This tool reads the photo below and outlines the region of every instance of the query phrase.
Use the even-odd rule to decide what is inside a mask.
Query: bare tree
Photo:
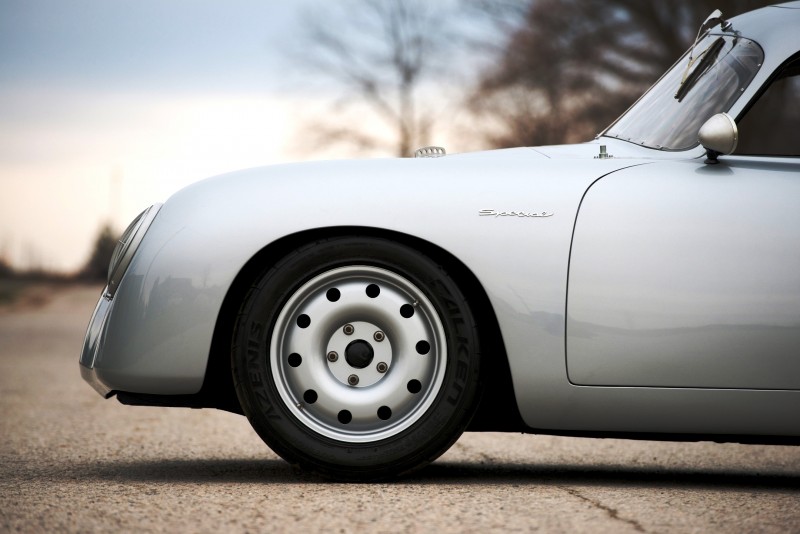
[[[382,139],[364,128],[371,121],[346,119],[339,124],[332,124],[330,120],[314,123],[308,128],[318,144],[346,143],[361,150],[386,150],[400,156],[408,156],[413,149],[428,143],[438,109],[442,108],[443,100],[424,96],[426,86],[442,73],[445,65],[442,59],[450,41],[447,11],[453,2],[432,2],[421,0],[362,0],[331,3],[327,9],[308,14],[305,45],[297,60],[305,68],[332,81],[340,94],[334,105],[335,110],[366,110],[388,127],[392,137]]]
[[[473,0],[489,16],[496,16],[506,28],[516,18],[516,25],[498,56],[494,67],[484,73],[470,99],[470,105],[477,116],[493,121],[495,128],[485,136],[493,146],[537,145],[588,140],[616,118],[689,47],[700,24],[713,9],[720,8],[727,17],[773,2],[759,0],[527,0],[524,7],[506,0]]]

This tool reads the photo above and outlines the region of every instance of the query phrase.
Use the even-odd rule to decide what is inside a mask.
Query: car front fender
[[[470,269],[486,290],[500,325],[517,391],[531,355],[544,360],[565,380],[563,330],[568,257],[574,220],[582,194],[597,177],[643,162],[629,159],[551,160],[530,149],[515,149],[437,158],[298,164],[247,170],[199,182],[175,194],[165,203],[136,254],[114,298],[105,331],[104,343],[95,360],[96,377],[111,390],[163,395],[194,394],[203,384],[212,338],[224,298],[242,267],[265,247],[286,236],[320,228],[361,227],[407,234],[451,253]]]

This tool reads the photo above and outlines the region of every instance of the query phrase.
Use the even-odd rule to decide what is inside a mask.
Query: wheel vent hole
[[[411,380],[407,383],[407,388],[410,393],[415,394],[420,392],[422,388],[421,382],[415,379]]]
[[[390,408],[386,406],[382,406],[378,409],[377,414],[380,419],[385,421],[386,420],[390,419],[392,415],[392,412]]]
[[[308,404],[313,404],[317,401],[318,397],[318,395],[315,390],[311,389],[304,391],[303,397],[304,401]]]
[[[409,318],[413,316],[414,314],[414,308],[413,306],[409,304],[404,304],[406,305],[401,306],[400,311],[401,316],[405,318]]]
[[[420,355],[424,355],[429,353],[431,348],[429,343],[427,341],[421,340],[423,341],[419,341],[416,345],[416,350]]]
[[[366,291],[367,296],[371,298],[376,298],[380,293],[380,287],[375,284],[371,284],[367,286]]]
[[[291,367],[298,367],[302,362],[302,358],[299,354],[295,353],[293,353],[288,356],[288,362]]]
[[[349,424],[352,420],[352,413],[347,410],[341,410],[338,414],[338,419],[340,423],[345,424]]]
[[[297,321],[296,319],[297,326],[304,329],[308,327],[310,325],[311,321],[309,316],[305,314],[301,314],[303,315],[298,316]]]
[[[326,296],[329,301],[331,302],[335,302],[339,300],[341,295],[339,290],[335,288],[331,288],[326,292]]]

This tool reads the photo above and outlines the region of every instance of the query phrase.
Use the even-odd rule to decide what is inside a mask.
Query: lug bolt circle
[[[338,353],[334,351],[332,351],[327,354],[327,360],[330,362],[336,362],[338,359]]]
[[[385,338],[385,334],[381,331],[376,331],[373,336],[373,337],[376,342],[380,342],[384,340]]]
[[[349,385],[354,386],[358,384],[359,382],[359,378],[356,374],[351,374],[348,378],[347,380]]]
[[[354,332],[354,328],[351,324],[347,324],[343,326],[343,331],[345,335],[352,335]]]
[[[379,362],[376,367],[377,371],[380,373],[385,373],[388,369],[388,365],[384,362]]]

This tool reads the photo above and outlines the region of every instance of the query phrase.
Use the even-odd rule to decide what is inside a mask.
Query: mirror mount
[[[706,155],[706,159],[704,161],[705,164],[717,164],[719,163],[718,156],[722,154],[718,152],[710,149],[707,149]]]
[[[706,164],[718,164],[718,156],[725,154],[730,154],[734,152],[738,143],[738,129],[736,124],[732,117],[726,113],[720,113],[713,116],[706,121],[699,130],[698,137],[700,143],[706,150],[707,155]]]

